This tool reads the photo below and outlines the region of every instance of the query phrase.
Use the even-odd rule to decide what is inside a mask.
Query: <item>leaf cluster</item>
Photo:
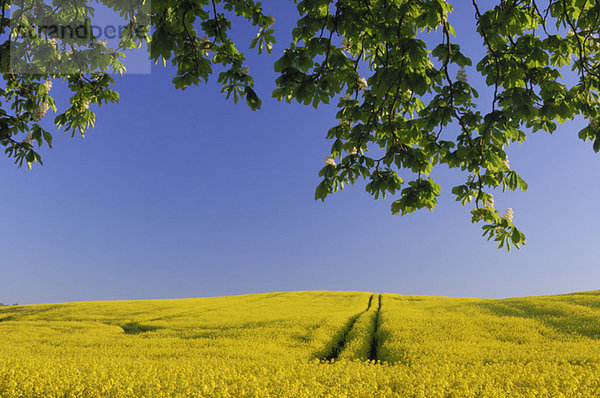
[[[508,249],[525,244],[525,237],[512,222],[512,217],[502,217],[494,206],[493,195],[498,191],[528,189],[525,180],[509,166],[507,150],[511,144],[525,142],[527,134],[539,131],[554,132],[559,124],[582,116],[590,123],[577,134],[583,140],[591,140],[593,149],[600,152],[599,99],[600,79],[600,3],[586,0],[530,0],[485,2],[471,0],[478,35],[487,54],[477,61],[464,52],[450,22],[453,4],[443,0],[295,0],[299,16],[289,45],[273,65],[278,75],[273,97],[280,100],[315,106],[337,102],[337,123],[326,134],[333,143],[314,196],[319,200],[360,180],[366,180],[365,190],[376,199],[393,194],[392,213],[404,215],[423,208],[434,210],[442,188],[433,178],[434,169],[442,165],[464,174],[465,183],[451,188],[456,200],[464,206],[472,206],[472,222],[483,223],[483,234]],[[122,5],[119,0],[100,0],[131,22],[118,50],[150,45],[152,61],[175,66],[174,86],[181,90],[208,80],[217,68],[223,94],[237,102],[243,98],[254,111],[261,106],[245,55],[239,51],[230,34],[233,18],[243,19],[259,30],[249,45],[260,53],[272,51],[275,40],[273,15],[265,15],[261,3],[253,0],[173,0],[153,1],[150,10]],[[57,116],[54,123],[75,134],[94,126],[95,117],[88,105],[118,101],[118,94],[109,87],[114,83],[108,73],[122,72],[119,52],[97,46],[83,49],[79,43],[66,43],[68,48],[57,49],[50,37],[38,37],[28,45],[45,53],[33,63],[39,74],[11,74],[7,59],[16,42],[13,35],[0,45],[0,65],[5,83],[0,92],[0,142],[19,165],[41,161],[32,144],[51,143],[51,136],[39,122],[40,109],[56,109],[44,83],[47,78],[62,78],[72,91],[71,107]],[[0,33],[5,33],[15,17],[26,26],[34,19],[54,18],[87,20],[94,10],[84,2],[72,0],[61,1],[56,10],[41,5],[41,0],[26,0],[9,19],[6,15],[10,1],[3,0],[1,6]],[[469,80],[478,73],[492,95],[490,102],[483,102]],[[78,71],[59,76],[43,66],[60,60]],[[136,24],[150,24],[153,34],[134,35]]]

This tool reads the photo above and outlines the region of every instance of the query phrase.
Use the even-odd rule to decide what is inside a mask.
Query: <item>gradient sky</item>
[[[530,136],[526,143],[509,149],[511,165],[528,181],[530,191],[497,195],[497,209],[513,208],[517,225],[527,234],[528,246],[506,254],[481,237],[480,225],[471,225],[469,208],[462,208],[450,193],[451,187],[465,180],[458,172],[441,169],[432,174],[442,185],[442,196],[434,213],[424,211],[404,217],[390,215],[391,198],[376,201],[364,191],[364,184],[351,187],[322,203],[314,201],[314,189],[320,180],[318,174],[331,143],[324,138],[327,129],[335,124],[336,105],[313,108],[277,102],[270,98],[276,76],[271,66],[290,41],[295,15],[294,3],[269,0],[264,7],[277,18],[278,43],[272,56],[248,57],[264,106],[258,113],[225,100],[214,83],[176,92],[171,82],[172,70],[155,67],[150,75],[128,75],[116,80],[121,104],[98,108],[96,128],[83,139],[56,133],[54,150],[43,149],[44,167],[17,169],[8,158],[0,157],[0,198],[3,208],[0,220],[0,302],[7,304],[98,300],[175,298],[301,290],[354,290],[426,295],[501,297],[560,293],[600,289],[600,265],[596,255],[600,234],[596,205],[600,192],[597,182],[600,159],[576,134],[583,122],[569,122],[551,136],[543,132]],[[461,1],[452,18],[465,52],[481,55],[481,41],[473,32],[473,11]],[[490,91],[479,84],[471,68],[466,70],[484,99]],[[52,93],[64,103],[66,90],[56,83]],[[238,33],[245,44],[251,31],[241,27]]]

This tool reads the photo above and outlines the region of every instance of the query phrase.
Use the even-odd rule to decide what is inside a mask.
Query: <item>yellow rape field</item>
[[[508,397],[600,397],[600,292],[499,300],[431,297],[345,292],[295,292],[194,299],[115,302],[99,302],[0,307],[0,397]]]

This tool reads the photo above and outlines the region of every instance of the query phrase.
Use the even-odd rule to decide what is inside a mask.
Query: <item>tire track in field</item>
[[[381,320],[380,316],[382,303],[382,294],[378,294],[378,307],[373,319],[374,324],[373,329],[373,333],[371,337],[371,347],[369,359],[373,361],[377,361],[377,353],[379,345],[379,339],[378,332]]]
[[[369,298],[367,309],[349,318],[347,322],[342,329],[338,332],[334,338],[327,346],[332,346],[324,355],[316,355],[320,360],[328,362],[335,361],[338,357],[342,351],[347,342],[349,333],[360,316],[369,311],[373,303],[374,293]]]

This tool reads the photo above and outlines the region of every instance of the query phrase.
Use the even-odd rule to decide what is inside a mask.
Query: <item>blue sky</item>
[[[0,158],[2,216],[0,220],[0,301],[9,304],[95,300],[176,298],[296,290],[349,290],[431,295],[498,297],[546,294],[599,289],[600,274],[596,245],[600,238],[596,202],[600,192],[597,182],[600,159],[576,134],[583,122],[568,123],[551,136],[540,132],[509,151],[511,165],[529,182],[529,192],[497,195],[496,208],[514,208],[516,224],[527,234],[528,244],[521,251],[503,252],[482,238],[480,226],[471,224],[469,210],[456,203],[449,190],[464,179],[458,172],[441,169],[433,174],[443,187],[437,210],[402,217],[390,215],[391,199],[375,201],[364,190],[364,184],[349,188],[322,203],[314,201],[314,188],[330,144],[324,137],[328,128],[336,124],[335,105],[315,109],[294,104],[279,103],[269,97],[276,77],[272,65],[290,41],[290,30],[295,17],[292,3],[265,1],[265,8],[277,17],[278,41],[273,56],[250,56],[249,64],[264,104],[258,113],[225,100],[214,82],[177,92],[170,81],[173,71],[156,66],[150,75],[127,75],[116,80],[121,103],[97,109],[97,126],[82,139],[57,132],[54,149],[42,151],[45,164],[30,171],[16,168],[9,159]],[[481,42],[472,32],[472,10],[462,1],[452,17],[466,53],[481,54]],[[56,83],[52,93],[64,102],[65,90]],[[490,93],[473,78],[477,88],[484,97]]]

